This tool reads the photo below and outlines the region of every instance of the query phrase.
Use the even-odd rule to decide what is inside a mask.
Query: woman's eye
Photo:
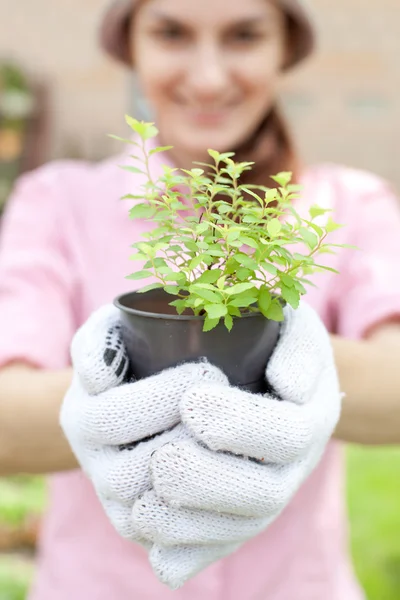
[[[178,27],[174,27],[172,26],[170,27],[166,27],[155,32],[157,36],[161,39],[168,41],[176,41],[180,40],[184,38],[184,34],[183,30]]]
[[[238,30],[232,34],[232,37],[233,41],[241,43],[250,43],[254,42],[259,41],[262,36],[261,32],[257,32],[252,30]]]

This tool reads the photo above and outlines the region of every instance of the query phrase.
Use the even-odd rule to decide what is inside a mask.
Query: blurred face
[[[174,146],[176,152],[192,160],[203,160],[208,147],[224,152],[233,149],[248,138],[268,112],[276,96],[280,71],[285,58],[285,29],[284,16],[271,0],[144,0],[137,11],[132,28],[132,47],[133,59],[140,83],[153,111],[163,141]]]

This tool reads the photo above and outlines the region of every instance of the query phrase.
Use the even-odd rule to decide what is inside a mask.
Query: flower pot
[[[168,305],[174,298],[159,288],[145,293],[133,292],[122,295],[115,299],[115,305],[121,310],[122,335],[130,360],[132,372],[137,379],[143,378],[184,362],[196,361],[205,358],[224,372],[232,385],[241,387],[256,393],[265,393],[268,387],[265,381],[265,367],[278,339],[280,323],[268,320],[260,313],[249,313],[235,319],[230,333],[222,323],[209,332],[202,332],[204,318],[191,313],[178,315],[174,307]]]

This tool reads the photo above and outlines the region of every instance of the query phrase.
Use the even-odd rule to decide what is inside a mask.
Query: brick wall
[[[284,86],[285,104],[305,156],[311,160],[332,160],[372,169],[400,185],[400,4],[395,0],[306,0],[314,14],[320,39],[318,55],[286,80]],[[102,56],[93,43],[99,15],[105,0],[1,0],[0,5],[0,56],[13,56],[35,73],[47,78],[52,83],[52,154],[57,155],[80,153],[92,157],[98,157],[112,150],[112,144],[104,133],[124,131],[123,115],[129,105],[130,83],[122,71]]]
[[[0,58],[8,57],[16,60],[33,74],[43,79],[50,84],[50,118],[52,127],[51,152],[52,156],[81,155],[96,158],[109,152],[113,145],[105,134],[123,132],[123,118],[127,102],[127,82],[123,71],[107,60],[97,48],[94,42],[100,13],[107,0],[0,0]]]

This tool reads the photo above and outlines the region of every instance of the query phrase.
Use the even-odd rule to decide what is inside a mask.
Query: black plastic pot
[[[230,333],[222,323],[209,332],[202,332],[204,318],[190,314],[178,315],[174,307],[168,305],[174,298],[159,288],[145,293],[132,292],[119,296],[114,303],[121,311],[122,333],[134,376],[139,379],[152,375],[166,368],[179,364],[205,358],[224,372],[232,385],[239,386],[256,393],[263,393],[268,389],[265,380],[265,367],[278,339],[280,323],[268,320],[259,313],[249,313],[235,319]]]

